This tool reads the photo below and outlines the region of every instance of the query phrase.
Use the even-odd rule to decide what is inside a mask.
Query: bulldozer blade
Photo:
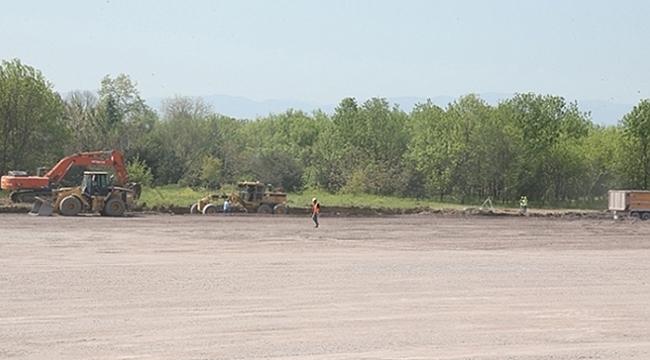
[[[50,201],[47,200],[39,197],[36,197],[36,201],[35,201],[29,214],[31,215],[38,216],[51,216],[53,211],[53,207]]]

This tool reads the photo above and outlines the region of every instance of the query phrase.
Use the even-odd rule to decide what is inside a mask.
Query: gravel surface
[[[0,359],[512,359],[650,359],[650,222],[583,219],[422,215],[359,217],[321,217],[321,228],[314,229],[308,216],[235,216],[143,215],[122,218],[91,216],[42,218],[19,214],[0,214]]]

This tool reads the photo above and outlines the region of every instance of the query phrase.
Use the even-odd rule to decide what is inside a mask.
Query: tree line
[[[316,188],[343,193],[368,193],[467,203],[489,197],[495,201],[512,202],[525,193],[532,201],[551,204],[575,201],[593,202],[602,199],[609,189],[625,188],[648,189],[650,180],[650,100],[643,100],[615,126],[599,126],[592,123],[589,115],[559,96],[529,93],[517,94],[493,107],[474,94],[466,95],[442,108],[429,101],[418,104],[409,113],[382,98],[372,98],[362,102],[352,98],[342,99],[332,115],[319,111],[308,113],[292,110],[253,119],[236,119],[219,114],[201,99],[178,96],[164,100],[159,112],[150,108],[140,96],[135,82],[127,74],[102,78],[99,92],[75,91],[63,98],[39,71],[16,59],[2,62],[0,69],[0,172],[34,169],[38,166],[52,165],[62,157],[75,152],[108,149],[121,150],[128,160],[131,177],[147,185],[179,184],[184,186],[215,188],[242,180],[257,180],[276,185],[288,191]]]

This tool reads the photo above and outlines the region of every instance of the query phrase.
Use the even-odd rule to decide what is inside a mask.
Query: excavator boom
[[[112,166],[121,184],[125,185],[129,182],[124,161],[123,156],[119,151],[114,150],[110,151],[103,151],[85,152],[71,155],[61,160],[43,176],[49,178],[52,185],[57,186],[64,177],[69,169],[73,166]]]

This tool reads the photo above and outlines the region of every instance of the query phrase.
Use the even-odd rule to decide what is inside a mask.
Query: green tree
[[[360,111],[355,98],[344,98],[336,108],[332,119],[337,135],[342,141],[342,143],[349,144],[355,147],[364,148],[366,144],[365,124],[359,113]]]
[[[286,191],[296,191],[302,188],[302,181],[303,169],[293,156],[283,152],[269,152],[268,154],[260,153],[251,159],[249,173],[254,181],[260,181],[265,183],[269,183]]]
[[[140,96],[137,85],[128,75],[120,74],[114,79],[107,75],[101,80],[101,87],[98,92],[99,98],[99,115],[94,121],[93,130],[97,132],[99,139],[97,145],[105,149],[118,149],[127,155],[134,155],[132,150],[152,129],[157,119],[157,115],[144,101]]]
[[[482,175],[484,182],[484,193],[479,193],[480,197],[488,196],[495,200],[507,202],[516,197],[517,193],[520,159],[521,139],[517,128],[514,124],[512,113],[510,107],[500,104],[491,110],[491,114],[481,131],[483,139],[484,155],[488,156],[482,167]]]
[[[16,59],[11,61],[2,61],[0,68],[0,173],[5,174],[8,170],[19,169],[23,170],[34,169],[38,166],[46,164],[53,164],[64,155],[64,147],[70,137],[69,133],[62,123],[62,102],[59,94],[53,91],[53,85],[45,79],[41,72],[30,66],[24,65],[20,60]]]
[[[641,101],[638,105],[634,107],[630,113],[626,114],[620,122],[621,127],[623,128],[624,140],[623,144],[625,155],[624,167],[627,178],[626,185],[642,189],[650,189],[650,100],[646,99]]]
[[[408,137],[405,127],[408,116],[397,107],[391,108],[386,99],[374,98],[367,100],[362,106],[358,106],[354,98],[345,98],[337,107],[333,116],[333,122],[338,135],[347,150],[354,148],[365,154],[368,162],[378,160],[393,163],[399,162],[407,147]]]
[[[562,97],[531,94],[517,94],[506,103],[511,107],[513,119],[521,140],[518,187],[520,194],[527,194],[531,200],[556,201],[566,196],[562,187],[571,181],[568,176],[576,173],[575,164],[567,155],[568,144],[588,134],[588,122],[586,114],[580,112],[576,103],[566,104]]]
[[[63,104],[63,120],[72,134],[72,139],[66,147],[66,153],[72,153],[86,151],[102,150],[105,141],[102,137],[105,131],[99,127],[103,122],[104,113],[100,107],[97,96],[88,91],[72,91],[66,98]]]
[[[444,117],[445,121],[446,136],[450,144],[450,154],[452,158],[451,179],[455,187],[461,195],[461,203],[465,203],[476,194],[485,195],[487,172],[490,165],[492,147],[494,139],[486,138],[486,134],[490,134],[489,128],[492,111],[491,107],[475,95],[468,95],[449,105]]]
[[[147,110],[148,107],[140,96],[136,82],[132,81],[129,75],[121,74],[114,78],[107,75],[101,80],[101,87],[98,92],[100,100],[109,108],[108,122],[126,122],[131,121],[140,113]]]
[[[330,120],[325,120],[321,122],[319,134],[312,147],[312,149],[306,170],[306,180],[308,186],[316,188],[322,188],[332,192],[338,191],[346,184],[345,175],[345,165],[351,163],[347,163],[342,159],[353,157],[354,152],[346,151],[340,137],[337,132],[335,124]]]
[[[372,159],[381,162],[386,162],[393,166],[397,166],[407,148],[408,136],[405,127],[407,120],[407,115],[396,106],[391,109],[390,105],[385,99],[379,98],[372,98],[364,103],[361,108],[360,116],[364,125],[363,138],[363,146]]]
[[[203,163],[201,168],[200,179],[202,181],[202,185],[209,189],[217,189],[221,186],[222,180],[222,163],[220,159],[209,155],[204,157]]]
[[[146,138],[134,151],[152,168],[155,184],[177,183],[182,180],[184,184],[192,186],[201,186],[201,170],[205,156],[213,154],[220,139],[218,130],[215,126],[215,116],[207,111],[197,111],[206,107],[201,99],[193,99],[178,97],[163,101],[163,113],[162,120],[156,124]]]
[[[604,198],[608,190],[616,188],[620,178],[619,164],[620,152],[621,133],[615,126],[605,127],[590,124],[587,135],[578,139],[560,142],[552,151],[553,165],[556,169],[556,175],[552,184],[551,191],[558,200],[571,201],[584,201],[593,205],[595,200]]]
[[[596,198],[605,196],[608,190],[614,189],[623,184],[621,176],[621,167],[622,165],[621,160],[626,158],[622,152],[622,132],[617,127],[613,126],[604,127],[592,125],[587,136],[580,141],[579,146],[578,155],[584,165],[580,182],[580,188],[584,190],[581,196],[585,196],[590,203]]]
[[[245,165],[249,158],[246,154],[247,150],[245,136],[243,129],[250,123],[246,121],[241,121],[228,117],[219,115],[209,117],[209,125],[210,131],[218,136],[218,139],[214,139],[212,143],[215,147],[210,155],[220,160],[222,164],[221,173],[223,183],[233,183],[240,179],[247,168]]]
[[[408,128],[412,135],[408,146],[409,150],[405,155],[407,160],[413,164],[416,170],[426,178],[429,192],[437,194],[442,202],[445,196],[451,193],[453,187],[452,178],[454,160],[453,145],[445,120],[445,111],[430,100],[424,103],[417,104],[411,113]]]
[[[328,138],[331,153],[326,156],[334,162],[328,160],[328,166],[324,169],[327,174],[327,182],[335,188],[344,187],[348,181],[354,181],[347,189],[359,189],[358,184],[363,183],[367,191],[384,193],[400,187],[394,177],[377,176],[377,169],[389,170],[399,168],[409,140],[409,135],[406,129],[408,115],[395,106],[391,108],[390,104],[384,99],[374,98],[368,100],[359,106],[354,98],[346,98],[341,101],[332,118],[333,128],[334,133]]]
[[[153,175],[150,169],[146,163],[142,161],[137,156],[131,160],[127,162],[127,173],[128,171],[130,181],[137,183],[143,186],[148,186],[152,184],[153,179]]]

